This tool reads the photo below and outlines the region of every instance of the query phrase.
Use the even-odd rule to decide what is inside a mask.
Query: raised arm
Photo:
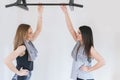
[[[41,31],[42,27],[42,20],[43,8],[42,6],[38,6],[38,16],[37,27],[34,33],[33,34],[32,41],[34,41],[39,35]]]
[[[77,34],[74,29],[71,21],[66,7],[65,6],[61,6],[61,8],[65,16],[66,21],[68,29],[75,41],[77,41]]]
[[[25,50],[26,49],[25,46],[19,46],[16,50],[11,53],[5,58],[4,62],[11,71],[12,71],[16,74],[20,76],[23,76],[28,75],[28,70],[20,68],[22,69],[19,70],[17,69],[13,63],[13,62],[17,57],[22,55],[22,54]]]

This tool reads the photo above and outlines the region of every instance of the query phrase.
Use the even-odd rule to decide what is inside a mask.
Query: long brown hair
[[[17,49],[18,46],[22,45],[24,40],[29,28],[30,28],[30,25],[26,24],[20,24],[17,29],[16,34],[14,40],[14,50]]]
[[[92,30],[89,26],[84,25],[80,27],[79,28],[80,32],[81,31],[83,42],[85,46],[85,51],[88,58],[92,55],[90,55],[90,50],[92,46],[94,47],[93,39],[93,35]]]

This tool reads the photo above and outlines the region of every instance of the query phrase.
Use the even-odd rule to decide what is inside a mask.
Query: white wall
[[[67,7],[69,11],[70,17],[71,17],[74,28],[77,29],[80,25],[84,24],[89,25],[92,27],[94,35],[94,39],[95,47],[100,54],[104,57],[106,61],[106,65],[100,69],[96,71],[93,72],[94,75],[96,80],[119,80],[119,76],[120,72],[119,69],[120,65],[119,60],[120,62],[120,48],[119,50],[120,44],[120,39],[119,34],[120,36],[119,25],[120,27],[119,20],[120,22],[119,0],[76,0],[75,2],[85,5],[83,9],[79,8],[75,8],[75,9],[72,13],[69,9],[69,7]],[[71,51],[75,43],[67,29],[65,21],[64,16],[60,8],[61,7],[45,7],[43,15],[43,26],[42,31],[38,39],[34,43],[37,48],[39,52],[38,57],[35,62],[33,74],[31,80],[71,80],[70,78],[72,59],[70,55],[71,55]],[[12,48],[13,44],[12,44],[15,33],[17,26],[21,23],[27,23],[31,25],[33,29],[34,30],[35,30],[37,21],[37,7],[29,7],[30,11],[25,11],[21,9],[16,7],[6,8],[4,6],[9,3],[13,2],[13,0],[1,0],[0,3],[0,37],[1,35],[0,42],[0,80],[10,80],[14,73],[9,70],[3,63],[3,59],[12,51]],[[41,0],[44,2],[68,2],[68,0]],[[35,1],[30,1],[33,2],[37,2],[40,0],[33,0]]]

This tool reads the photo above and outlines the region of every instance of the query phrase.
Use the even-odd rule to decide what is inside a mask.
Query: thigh
[[[12,80],[17,80],[17,75],[15,74],[12,78]]]
[[[26,80],[27,78],[27,76],[19,76],[15,74],[12,79],[13,80]]]
[[[30,80],[32,73],[30,71],[26,79],[26,80]]]

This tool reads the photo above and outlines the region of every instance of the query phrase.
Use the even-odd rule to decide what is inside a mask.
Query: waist
[[[30,71],[34,70],[33,69],[33,62],[25,64],[17,64],[16,68],[19,70],[22,69],[20,68],[26,69]]]
[[[85,79],[77,78],[77,80],[95,80],[93,79]]]
[[[87,80],[91,79],[89,80],[93,79],[93,77],[92,73],[80,70],[79,69],[77,76],[79,78],[84,79],[82,80],[86,80],[89,79]]]
[[[16,67],[19,71],[21,68],[26,69],[29,71],[33,71],[33,66],[32,68],[24,67],[16,66],[18,67]]]

